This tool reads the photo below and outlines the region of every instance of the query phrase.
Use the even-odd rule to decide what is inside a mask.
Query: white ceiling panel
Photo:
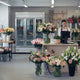
[[[51,6],[51,0],[24,0],[27,1],[27,5],[33,7],[34,7],[37,6],[35,7],[40,6],[49,6],[47,7]],[[79,2],[79,0],[55,0],[55,6],[77,6]],[[11,5],[12,6],[23,6],[24,5],[23,0],[0,0],[3,1]]]

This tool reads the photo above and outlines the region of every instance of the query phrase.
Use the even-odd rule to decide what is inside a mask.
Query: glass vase
[[[56,77],[60,77],[61,75],[61,67],[54,67],[54,76]]]
[[[6,41],[10,41],[10,35],[7,35],[6,37]]]
[[[44,43],[50,43],[50,41],[49,34],[43,34],[45,35],[44,39]]]
[[[2,40],[5,41],[6,41],[6,34],[1,34]]]
[[[35,67],[36,67],[35,73],[37,76],[41,75],[42,71],[41,67],[42,63],[35,63]]]

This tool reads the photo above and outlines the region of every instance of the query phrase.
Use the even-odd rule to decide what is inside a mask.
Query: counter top
[[[46,45],[52,45],[57,46],[58,45],[63,46],[67,46],[74,45],[72,46],[76,45],[78,46],[78,44],[77,43],[69,44],[51,44],[53,43],[45,44],[44,42],[43,46]]]
[[[15,41],[4,41],[0,40],[0,43],[13,43]]]

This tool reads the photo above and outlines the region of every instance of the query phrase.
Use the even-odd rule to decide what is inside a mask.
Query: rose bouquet
[[[53,56],[49,59],[46,59],[46,62],[53,67],[54,67],[54,76],[59,77],[61,76],[61,67],[63,67],[67,64],[66,63],[63,58],[55,56]]]
[[[46,34],[47,32],[47,34],[52,33],[54,33],[56,30],[55,24],[54,26],[52,23],[44,23],[38,27],[38,31]]]
[[[70,18],[66,20],[70,23],[74,23],[74,22],[72,18]]]
[[[35,62],[36,69],[35,73],[36,75],[40,75],[42,73],[41,64],[43,63],[44,59],[43,60],[44,54],[40,51],[36,51],[38,52],[31,52],[30,57],[29,55],[29,60],[33,62],[34,64]]]
[[[35,47],[36,48],[41,49],[42,48],[43,40],[43,39],[38,38],[31,41],[31,42]]]
[[[44,60],[41,58],[45,56],[44,55],[41,51],[36,51],[38,52],[31,52],[30,57],[29,55],[29,60],[33,62],[34,63],[42,63]]]
[[[67,64],[66,63],[63,58],[55,56],[53,56],[49,59],[46,59],[46,63],[47,61],[51,66],[56,67],[63,67]]]

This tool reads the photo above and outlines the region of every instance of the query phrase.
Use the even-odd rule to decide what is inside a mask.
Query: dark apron
[[[67,41],[70,36],[70,31],[62,31],[61,29],[61,43],[67,44]]]

